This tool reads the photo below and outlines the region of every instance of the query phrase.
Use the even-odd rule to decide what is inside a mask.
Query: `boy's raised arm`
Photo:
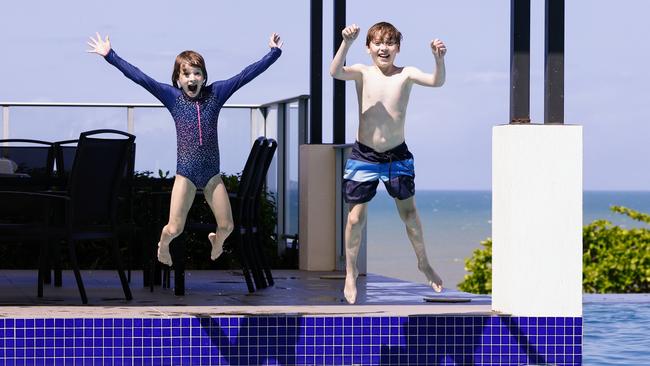
[[[439,87],[444,84],[446,76],[444,57],[447,51],[446,47],[442,41],[437,39],[431,41],[430,45],[435,61],[435,69],[433,74],[425,73],[414,67],[408,67],[409,74],[409,78],[414,82],[419,85],[434,87]]]
[[[330,75],[335,78],[341,80],[357,80],[361,75],[361,65],[344,66],[346,56],[349,49],[356,38],[358,37],[360,29],[355,23],[343,29],[342,34],[343,40],[330,66]]]

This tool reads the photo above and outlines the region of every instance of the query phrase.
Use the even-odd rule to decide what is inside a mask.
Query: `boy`
[[[406,227],[407,234],[418,260],[418,268],[426,277],[430,286],[437,292],[442,292],[442,280],[429,264],[424,245],[421,225],[414,201],[414,172],[413,157],[405,144],[404,133],[405,116],[411,88],[415,84],[432,87],[441,87],[445,80],[445,70],[444,57],[446,50],[444,43],[436,38],[430,44],[435,62],[434,74],[425,73],[414,67],[399,67],[394,64],[395,57],[400,50],[401,34],[391,23],[381,22],[372,26],[368,31],[366,39],[367,50],[373,62],[372,66],[360,64],[344,66],[346,54],[359,33],[359,27],[354,24],[342,30],[343,41],[330,66],[330,74],[338,80],[355,80],[359,106],[359,126],[356,142],[345,168],[343,187],[343,195],[350,208],[345,233],[346,257],[346,276],[344,294],[349,304],[355,303],[357,294],[356,281],[358,274],[356,263],[362,231],[366,223],[367,204],[375,194],[379,178],[383,181],[389,194],[394,197],[399,214]]]

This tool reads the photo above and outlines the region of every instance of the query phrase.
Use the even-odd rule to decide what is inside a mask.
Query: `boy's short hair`
[[[402,35],[396,27],[391,24],[387,22],[380,22],[375,24],[368,30],[366,40],[366,44],[367,48],[374,39],[379,38],[382,40],[388,40],[396,43],[399,49],[402,39]]]
[[[205,62],[202,56],[198,52],[187,50],[180,53],[176,58],[173,70],[172,77],[172,85],[177,86],[176,84],[180,74],[182,65],[187,64],[191,66],[200,68],[204,76],[204,79],[207,83],[208,75],[205,65]]]

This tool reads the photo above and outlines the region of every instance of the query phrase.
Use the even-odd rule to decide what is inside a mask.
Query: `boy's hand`
[[[355,24],[351,24],[353,25],[348,26],[342,30],[342,33],[343,41],[352,43],[358,36],[360,31],[360,28]]]
[[[279,34],[278,34],[274,32],[274,33],[271,34],[269,42],[269,47],[272,48],[281,48],[283,44],[283,41],[281,41]]]
[[[447,50],[446,47],[442,41],[438,39],[435,39],[431,41],[430,46],[433,54],[436,59],[437,59],[441,58],[445,56]]]
[[[110,39],[107,34],[105,41],[102,39],[98,32],[96,34],[97,40],[90,36],[90,41],[86,43],[92,48],[86,51],[92,53],[96,53],[104,57],[108,54],[111,49]]]

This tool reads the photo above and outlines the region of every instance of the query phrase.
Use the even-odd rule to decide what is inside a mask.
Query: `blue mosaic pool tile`
[[[265,316],[259,317],[245,317],[138,319],[4,319],[0,322],[0,358],[14,364],[35,364],[46,359],[53,360],[55,364],[100,364],[110,361],[114,364],[280,364],[397,364],[426,365],[436,363],[459,364],[503,364],[554,363],[564,365],[576,365],[581,363],[582,319],[554,317],[441,316],[387,317],[331,317]]]

